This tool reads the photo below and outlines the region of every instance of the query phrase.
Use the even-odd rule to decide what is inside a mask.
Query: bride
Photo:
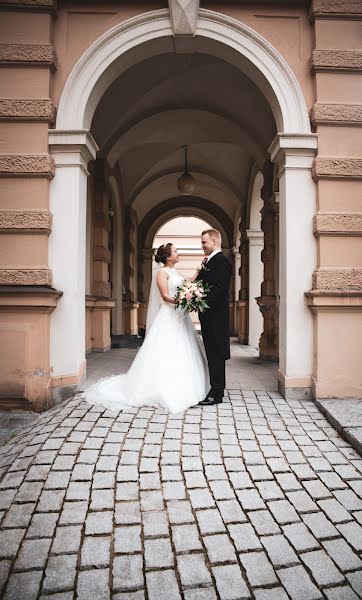
[[[209,388],[209,377],[206,358],[202,342],[189,316],[179,309],[175,310],[174,299],[177,289],[184,279],[175,267],[180,258],[174,244],[169,243],[158,248],[155,259],[158,264],[153,275],[150,293],[146,325],[146,337],[127,374],[116,375],[100,380],[85,391],[85,398],[88,403],[102,405],[112,410],[118,410],[128,406],[152,406],[168,410],[172,413],[180,412],[203,400]]]

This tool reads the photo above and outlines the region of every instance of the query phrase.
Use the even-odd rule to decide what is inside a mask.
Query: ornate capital
[[[316,158],[313,164],[312,171],[313,180],[317,181],[322,178],[343,179],[343,178],[358,179],[362,179],[362,159],[355,159],[351,158],[341,159],[334,158],[328,159]]]
[[[0,176],[22,176],[35,177],[44,176],[51,180],[55,173],[55,165],[54,160],[51,155],[45,154],[43,155],[0,155]]]
[[[335,18],[342,17],[343,19],[350,18],[358,18],[362,16],[362,0],[313,0],[311,8],[311,14],[313,18]]]
[[[55,13],[57,4],[56,0],[0,0],[0,10],[16,10],[31,11],[48,12]]]
[[[362,52],[355,50],[314,50],[312,56],[312,68],[316,71],[349,71],[360,71],[362,68]]]
[[[6,210],[0,211],[0,230],[7,232],[19,232],[50,233],[52,228],[52,217],[51,213],[45,210],[31,210],[27,211],[14,209],[12,210]]]
[[[172,28],[174,36],[194,36],[196,32],[197,20],[199,5],[199,0],[169,0],[169,5]]]
[[[52,282],[52,273],[50,269],[46,268],[34,268],[10,267],[0,269],[0,285],[40,285],[51,286]]]
[[[313,289],[318,290],[362,290],[362,269],[346,269],[324,268],[316,270],[313,274]]]
[[[318,237],[322,234],[327,235],[362,235],[362,212],[356,213],[346,213],[334,212],[332,213],[318,213],[314,216],[313,225],[313,231],[315,236]]]
[[[54,70],[56,69],[56,56],[54,48],[51,44],[0,44],[0,64],[13,64],[32,65],[40,64],[47,65]]]
[[[10,120],[33,121],[44,121],[53,124],[55,120],[55,105],[49,100],[34,99],[22,100],[12,98],[8,98],[6,99],[0,99],[0,120]]]

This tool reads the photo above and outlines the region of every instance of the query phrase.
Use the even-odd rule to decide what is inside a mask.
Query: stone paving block
[[[309,466],[305,464],[292,464],[291,467],[293,471],[300,481],[305,480],[317,479],[318,477],[315,471]]]
[[[208,587],[206,588],[187,589],[183,592],[185,600],[217,600],[216,592],[213,587]]]
[[[91,598],[95,598],[98,600],[110,600],[109,573],[109,569],[95,569],[93,570],[81,571],[78,576],[77,589],[77,600],[88,600]]]
[[[269,557],[275,568],[292,565],[299,563],[298,557],[291,546],[283,535],[274,535],[270,536],[261,537],[261,541]]]
[[[200,529],[202,535],[207,534],[216,533],[225,531],[225,526],[217,509],[209,509],[207,510],[201,510],[196,513],[197,518]]]
[[[193,554],[189,555],[177,555],[177,566],[181,581],[182,587],[187,587],[199,585],[208,585],[212,583],[212,581],[210,573],[206,566],[203,554]]]
[[[338,536],[338,531],[330,521],[326,517],[323,512],[319,511],[321,512],[308,514],[303,515],[303,520],[304,522],[312,532],[314,536],[318,539],[325,539]]]
[[[98,472],[94,474],[94,475],[92,483],[92,489],[113,489],[115,485],[115,473],[103,472]]]
[[[77,562],[78,558],[77,554],[71,554],[67,555],[50,556],[45,573],[45,578],[43,583],[42,592],[51,593],[62,591],[72,590],[74,586]]]
[[[164,501],[163,496],[161,491],[141,491],[141,507],[143,511],[154,510],[162,510],[164,507]]]
[[[211,569],[215,578],[217,589],[222,600],[236,600],[247,599],[251,597],[249,590],[242,576],[240,568],[238,565],[225,565],[221,566],[216,566]]]
[[[107,567],[110,563],[110,552],[111,536],[100,536],[94,537],[90,536],[86,536],[83,541],[83,544],[81,550],[81,567]]]
[[[130,465],[128,466],[123,466],[123,465],[118,467],[117,472],[117,481],[119,482],[126,481],[130,481],[137,482],[139,477],[138,470],[137,466]]]
[[[339,587],[329,589],[324,591],[328,600],[357,600],[361,597],[355,594],[351,588],[343,587],[339,586]]]
[[[0,531],[0,558],[11,558],[16,556],[19,547],[22,539],[25,533],[25,529],[11,529]]]
[[[96,464],[96,470],[99,471],[108,471],[113,472],[117,469],[118,457],[112,456],[101,456],[98,460]],[[118,470],[117,472],[117,481],[122,481],[122,479],[118,479]]]
[[[128,553],[141,552],[142,548],[141,537],[141,527],[138,525],[134,525],[132,526],[124,526],[116,528],[114,534],[114,548],[115,552],[124,554]]]
[[[173,600],[181,600],[181,597],[174,571],[172,570],[165,570],[161,571],[155,571],[146,573],[147,591],[149,600]]]
[[[252,550],[261,549],[261,544],[259,538],[257,537],[253,528],[248,522],[244,524],[234,524],[228,525],[228,528],[230,535],[234,542],[236,549],[240,552],[244,552]]]
[[[123,482],[116,485],[116,501],[129,500],[139,500],[139,484],[135,482]]]
[[[45,539],[29,540],[24,541],[20,549],[18,557],[15,563],[14,570],[19,571],[35,569],[43,569],[45,566],[47,561],[51,540],[46,538]]]
[[[75,465],[72,472],[71,473],[71,481],[90,481],[93,479],[93,475],[95,467],[94,465],[79,464],[75,464]]]
[[[268,466],[273,473],[281,473],[290,472],[291,469],[289,465],[284,458],[268,458],[266,461]]]
[[[180,481],[183,479],[181,469],[178,467],[171,466],[167,465],[162,465],[161,467],[162,481]]]
[[[171,545],[169,538],[162,538],[158,539],[146,539],[144,543],[145,553],[145,563],[147,569],[155,568],[159,569],[162,568],[173,567],[174,563],[174,558]]]
[[[15,502],[36,502],[40,496],[43,486],[43,482],[23,482],[15,496]],[[2,503],[2,508],[7,509],[10,505],[11,502],[14,497],[13,490],[5,492],[2,492],[1,497],[3,498]]]
[[[318,551],[309,552],[301,554],[301,559],[310,571],[313,577],[319,586],[329,586],[334,584],[338,584],[344,581],[344,576],[336,567],[333,562],[324,550],[316,550]]]
[[[51,468],[51,465],[33,465],[35,466],[31,466],[26,476],[26,481],[44,481],[47,479],[49,472]]]
[[[35,507],[35,503],[29,503],[25,504],[12,504],[7,512],[1,527],[12,528],[26,528],[31,520],[33,512]]]
[[[138,554],[138,555],[128,555],[114,557],[113,562],[113,591],[129,591],[138,589],[143,587],[144,583],[143,568],[143,562],[142,555]]]
[[[208,481],[217,480],[227,480],[228,476],[224,466],[218,465],[206,465],[205,467],[205,471],[206,477]],[[230,476],[231,481],[232,480],[232,476]]]
[[[186,499],[186,491],[185,486],[183,482],[165,482],[162,487],[163,487],[163,495],[166,501],[167,500],[177,499],[181,500]]]
[[[333,493],[335,497],[348,511],[361,510],[362,508],[362,501],[352,490],[348,489],[342,490],[335,490]]]
[[[198,531],[195,525],[190,524],[188,525],[180,525],[172,527],[172,538],[175,549],[177,553],[185,552],[195,550],[202,550],[202,545],[200,541]],[[216,535],[211,537],[217,537]]]
[[[299,516],[289,501],[285,500],[269,501],[267,506],[274,516],[274,517],[279,524],[284,524],[296,522],[300,520]]]
[[[210,482],[210,487],[212,491],[213,495],[216,500],[229,499],[235,499],[235,494],[232,488],[228,482],[224,480],[215,480]]]
[[[191,503],[194,509],[209,508],[215,506],[215,501],[212,495],[209,490],[205,489],[193,489],[188,492],[190,497]]]
[[[126,524],[137,524],[141,522],[140,502],[136,501],[131,501],[129,502],[122,502],[116,503],[115,510],[115,521],[117,525]]]
[[[256,489],[247,489],[245,490],[236,490],[237,496],[243,510],[255,510],[265,508],[267,507]]]
[[[152,536],[157,536],[168,535],[168,523],[166,511],[153,511],[151,512],[146,512],[142,513],[142,519],[144,535],[147,537]]]
[[[255,600],[288,600],[288,596],[282,588],[269,588],[267,589],[260,589],[254,590]]]
[[[321,542],[328,554],[337,565],[343,572],[353,571],[362,568],[362,562],[360,558],[353,551],[344,539],[339,538],[339,539],[330,540]]]
[[[321,481],[317,480],[311,480],[309,481],[303,481],[303,485],[311,497],[316,500],[321,499],[327,498],[331,497],[331,492]]]
[[[219,534],[215,535],[206,536],[202,539],[205,545],[210,563],[237,562],[236,554],[234,548],[227,535],[223,534]]]
[[[308,530],[304,523],[296,523],[294,524],[286,525],[282,527],[283,531],[285,535],[294,547],[298,552],[319,548],[319,543]]]
[[[301,490],[302,491],[286,492],[286,495],[288,499],[299,513],[318,511],[319,507],[317,505],[310,497],[305,491]]]
[[[327,488],[331,490],[338,489],[343,489],[347,488],[347,483],[343,481],[339,475],[337,473],[333,472],[321,472],[323,473],[319,473],[319,477],[326,486]]]
[[[186,501],[171,501],[167,502],[167,509],[169,518],[171,524],[194,523],[194,517],[191,511],[191,505],[189,501],[185,500]]]
[[[63,508],[60,517],[59,524],[63,525],[67,525],[83,523],[85,520],[88,507],[88,503],[85,501],[78,501],[70,502],[64,501]]]
[[[250,511],[248,514],[249,519],[259,535],[275,534],[281,532],[279,527],[268,510],[260,510],[258,511]]]
[[[362,571],[357,571],[353,573],[348,573],[346,576],[353,589],[357,595],[357,596],[361,598],[362,596]]]
[[[91,486],[90,482],[76,482],[72,481],[69,485],[66,496],[66,500],[88,500],[90,492],[90,486]]]
[[[275,572],[267,557],[264,552],[249,552],[240,555],[240,560],[246,572],[247,577],[251,586],[254,587],[270,585],[274,584],[278,582]]]
[[[238,501],[236,500],[228,500],[218,501],[217,505],[222,517],[224,523],[232,523],[245,522],[247,519],[244,512],[242,510]]]
[[[7,581],[11,566],[11,561],[9,560],[0,560],[0,595],[4,585]]]
[[[295,566],[278,570],[278,575],[284,587],[293,600],[316,600],[323,597],[322,595],[310,578],[305,569],[301,566]]]
[[[82,525],[74,525],[72,526],[62,526],[57,528],[55,538],[51,550],[51,554],[60,554],[67,553],[78,552],[81,544],[81,537]]]
[[[193,472],[191,471],[186,471],[185,473],[186,487],[191,489],[196,488],[200,488],[207,487],[207,482],[205,478],[204,474],[198,471]]]
[[[320,507],[326,514],[330,520],[334,523],[340,523],[349,521],[353,519],[353,518],[350,514],[337,500],[333,499],[328,499],[324,500],[317,501]]]
[[[86,535],[103,534],[110,534],[113,529],[113,511],[97,511],[88,514],[86,521],[86,526],[85,531]]]
[[[114,489],[93,489],[91,496],[91,500],[90,509],[94,510],[113,509],[114,505]]]
[[[341,534],[354,549],[358,552],[362,550],[362,527],[358,524],[354,522],[349,522],[341,525],[337,525],[337,528]]]
[[[42,571],[32,571],[25,573],[15,573],[11,575],[5,593],[2,597],[5,600],[35,600],[37,599],[42,577]]]
[[[284,493],[277,483],[274,481],[256,481],[256,485],[263,500],[270,500],[285,499]]]

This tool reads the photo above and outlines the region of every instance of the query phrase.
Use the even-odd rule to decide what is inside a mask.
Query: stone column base
[[[127,335],[138,335],[138,315],[139,303],[134,301],[127,301],[129,302],[124,302],[123,306],[124,324],[124,333]]]
[[[104,352],[110,349],[111,345],[110,328],[110,317],[112,308],[115,306],[115,300],[111,299],[101,299],[96,297],[88,296],[86,298],[86,352]]]
[[[238,342],[241,344],[248,344],[248,300],[240,300],[236,302],[236,322],[235,326],[238,338]]]
[[[278,388],[280,392],[286,400],[311,400],[311,376],[301,377],[288,377],[279,371],[278,372]]]

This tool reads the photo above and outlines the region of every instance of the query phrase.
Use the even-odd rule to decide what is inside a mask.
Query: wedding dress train
[[[152,406],[165,409],[173,413],[181,412],[202,400],[209,390],[209,376],[203,344],[189,316],[169,303],[164,302],[160,296],[160,307],[143,343],[136,356],[130,369],[126,374],[110,376],[97,382],[85,391],[85,399],[88,403],[101,405],[113,410],[118,410],[128,406]],[[168,275],[168,291],[170,296],[174,296],[178,287],[184,279],[174,268],[164,268]]]

